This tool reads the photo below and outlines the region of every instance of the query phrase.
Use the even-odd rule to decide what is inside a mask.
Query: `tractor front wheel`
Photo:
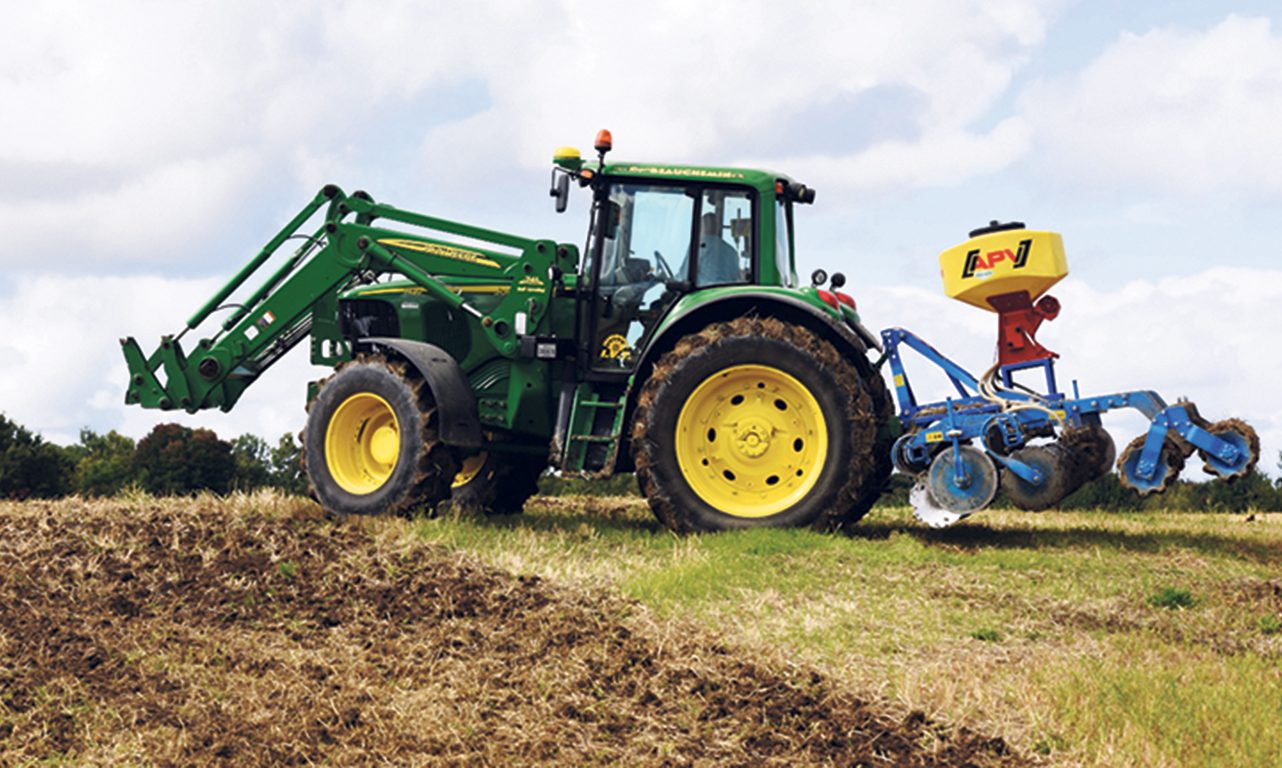
[[[872,453],[877,432],[874,405],[856,367],[841,357],[833,346],[806,329],[771,318],[744,318],[712,325],[683,339],[659,360],[639,395],[632,442],[639,483],[659,521],[680,532],[768,526],[813,526],[830,529],[844,523],[879,470]]]
[[[328,510],[342,514],[398,513],[422,504],[432,506],[448,497],[458,465],[453,449],[439,442],[434,401],[426,384],[409,365],[370,355],[346,364],[324,383],[310,407],[303,449],[311,494]]]

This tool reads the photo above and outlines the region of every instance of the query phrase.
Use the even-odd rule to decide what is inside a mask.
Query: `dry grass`
[[[337,764],[781,764],[1001,765],[1022,763],[1001,741],[858,698],[811,667],[783,662],[774,654],[749,655],[686,622],[655,621],[647,607],[565,580],[552,585],[535,573],[540,563],[578,561],[563,574],[590,577],[593,550],[610,538],[581,520],[546,541],[579,542],[565,558],[548,558],[527,538],[519,577],[481,564],[474,556],[425,542],[410,524],[393,518],[330,522],[310,502],[263,495],[226,499],[160,500],[143,497],[104,502],[0,503],[0,764],[190,765]],[[699,542],[657,536],[677,563],[698,560]],[[424,523],[439,530],[503,531],[457,520]]]
[[[1282,765],[1282,671],[1282,515],[1041,513],[989,510],[952,529],[933,531],[916,524],[906,510],[877,510],[846,538],[798,531],[755,531],[677,538],[657,528],[639,500],[535,499],[521,518],[420,522],[419,535],[515,572],[609,586],[666,616],[693,619],[749,647],[768,649],[813,666],[857,691],[947,722],[962,723],[1003,737],[1018,749],[1065,765]]]

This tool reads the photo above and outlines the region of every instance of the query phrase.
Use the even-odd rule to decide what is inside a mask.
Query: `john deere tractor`
[[[551,194],[564,212],[572,183],[591,192],[591,227],[586,247],[507,234],[407,211],[328,185],[174,335],[147,357],[131,337],[121,341],[131,376],[125,402],[165,410],[231,409],[263,370],[306,339],[313,363],[333,368],[332,376],[309,384],[303,444],[307,477],[316,500],[337,514],[394,512],[449,503],[500,513],[518,512],[549,466],[567,475],[600,477],[633,470],[657,518],[677,532],[760,526],[837,526],[858,521],[878,496],[891,470],[892,402],[868,355],[880,342],[860,324],[853,298],[839,291],[845,279],[816,272],[812,285],[798,285],[792,229],[797,206],[814,202],[814,191],[784,175],[760,170],[605,161],[612,142],[605,130],[597,136],[595,162],[566,147],[554,155]],[[207,334],[186,351],[179,343],[184,333],[208,325]],[[252,291],[246,280],[261,270],[267,275]]]

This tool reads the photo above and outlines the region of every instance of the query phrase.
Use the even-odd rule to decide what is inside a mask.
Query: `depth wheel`
[[[1041,511],[1054,506],[1070,493],[1069,480],[1069,463],[1065,459],[1066,454],[1058,445],[1027,446],[1012,453],[1012,458],[1037,469],[1043,479],[1040,485],[1029,483],[1008,469],[1003,471],[1001,485],[1003,492],[1012,505],[1024,511]]]
[[[992,460],[982,451],[970,445],[961,445],[956,447],[950,446],[935,456],[926,476],[926,486],[931,500],[941,507],[962,517],[987,507],[995,496],[998,486],[998,474]],[[960,484],[957,477],[958,464],[963,476]],[[935,521],[925,520],[934,527],[940,527]],[[918,517],[922,518],[922,510],[918,510]]]
[[[1138,467],[1147,435],[1139,435],[1123,451],[1117,463],[1120,481],[1123,487],[1131,489],[1141,496],[1164,492],[1178,476],[1184,465],[1184,453],[1179,443],[1168,436],[1163,443],[1154,477],[1150,479],[1140,477]]]
[[[856,368],[838,354],[834,347],[808,330],[773,318],[743,318],[716,324],[684,338],[659,360],[639,396],[632,442],[639,483],[659,521],[679,532],[770,526],[836,527],[846,521],[880,472],[871,452],[878,432],[873,404]]]
[[[411,367],[376,356],[366,356],[346,364],[325,382],[310,408],[303,446],[310,493],[328,510],[342,514],[400,513],[422,504],[433,506],[449,496],[449,482],[459,467],[453,450],[439,442],[435,405],[428,387]]]
[[[451,486],[451,504],[455,509],[481,512],[486,514],[505,515],[521,513],[527,500],[538,493],[538,480],[548,464],[543,456],[530,456],[489,451],[484,451],[465,459]]]

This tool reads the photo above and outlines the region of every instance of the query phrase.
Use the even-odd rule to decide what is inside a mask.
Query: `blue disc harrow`
[[[1193,452],[1198,453],[1209,475],[1228,480],[1248,474],[1259,459],[1259,441],[1253,429],[1238,418],[1207,423],[1192,402],[1182,401],[1169,405],[1151,389],[1082,397],[1074,380],[1071,396],[1057,389],[1053,357],[992,367],[977,378],[910,331],[892,327],[881,334],[894,383],[904,434],[893,444],[893,462],[899,471],[919,477],[912,499],[919,518],[934,526],[948,525],[991,504],[999,487],[1014,506],[1033,511],[1052,507],[1083,484],[1111,471],[1115,456],[1114,443],[1100,422],[1107,411],[1128,408],[1137,410],[1149,420],[1149,429],[1126,447],[1116,462],[1122,484],[1142,495],[1163,491],[1174,481]],[[903,365],[902,348],[911,349],[944,372],[958,393],[940,402],[918,403]],[[1015,372],[1038,369],[1045,377],[1043,392],[1015,382]]]

